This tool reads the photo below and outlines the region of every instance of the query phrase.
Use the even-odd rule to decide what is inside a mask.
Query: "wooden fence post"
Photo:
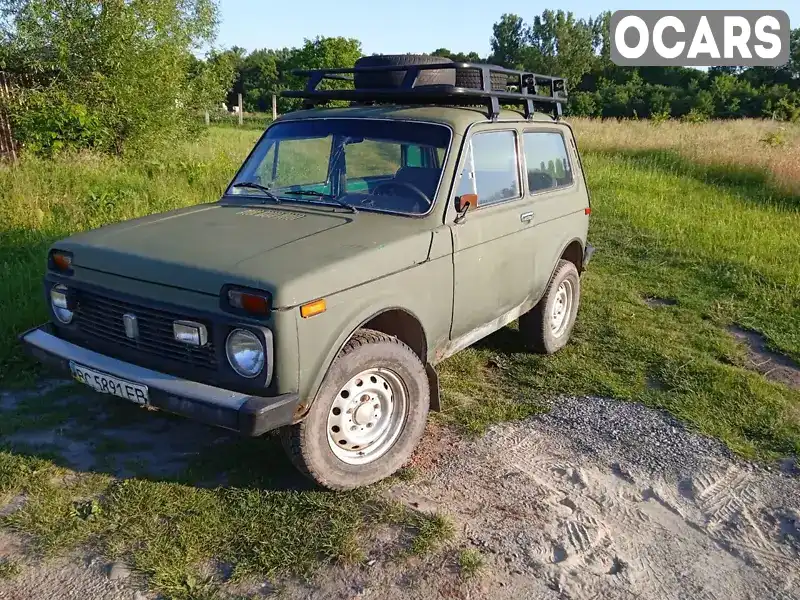
[[[277,119],[277,95],[273,93],[272,98],[272,117],[273,121]]]
[[[243,100],[242,95],[240,92],[238,95],[238,122],[241,127],[243,124]]]
[[[205,113],[204,118],[205,116],[205,125],[208,126],[210,125],[210,115],[208,110],[206,110]]]

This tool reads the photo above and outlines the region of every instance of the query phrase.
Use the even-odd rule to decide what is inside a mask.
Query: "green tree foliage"
[[[569,113],[576,115],[621,118],[678,118],[694,121],[712,118],[764,117],[794,121],[800,120],[800,28],[791,33],[791,60],[781,68],[759,67],[743,69],[725,67],[702,70],[678,67],[619,67],[610,61],[610,12],[605,12],[593,19],[579,19],[569,12],[549,9],[534,17],[529,26],[519,15],[503,14],[493,28],[491,62],[504,66],[565,77],[570,91]]]
[[[566,78],[571,82],[579,81],[590,71],[596,58],[594,45],[595,33],[591,23],[574,17],[571,12],[555,11],[548,9],[543,12],[541,16],[536,16],[527,33],[528,44],[523,53],[524,68],[544,74],[554,74]]]
[[[490,58],[491,63],[510,68],[522,68],[528,37],[528,30],[522,18],[516,15],[506,13],[502,15],[500,20],[493,25],[493,34],[491,40],[492,54]]]
[[[212,0],[0,0],[3,69],[26,75],[31,83],[20,90],[19,101],[11,106],[15,134],[24,146],[34,152],[49,153],[66,148],[91,148],[116,153],[187,135],[198,111],[222,100],[234,72],[222,61],[199,61],[192,52],[213,41],[217,22],[217,4]]]
[[[238,102],[238,95],[242,94],[245,111],[258,112],[271,112],[272,95],[286,89],[291,89],[303,85],[305,80],[290,74],[293,69],[329,68],[353,66],[356,60],[362,56],[361,43],[356,39],[340,37],[319,37],[305,40],[301,48],[259,49],[248,54],[243,48],[234,47],[219,54],[213,59],[235,70],[233,84],[227,95],[228,106],[235,106]],[[299,104],[296,100],[278,97],[278,110],[282,112],[294,108]],[[320,89],[345,85],[341,82],[326,81],[320,84]]]

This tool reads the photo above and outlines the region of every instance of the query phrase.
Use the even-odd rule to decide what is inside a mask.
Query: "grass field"
[[[741,122],[697,124],[575,121],[594,202],[590,238],[598,250],[584,279],[581,310],[573,341],[562,353],[546,358],[523,353],[513,325],[446,361],[441,367],[445,411],[435,418],[471,433],[495,421],[520,417],[542,410],[542,399],[558,394],[602,395],[665,408],[699,431],[719,438],[743,456],[770,459],[800,452],[800,391],[770,381],[748,367],[746,352],[727,331],[732,324],[762,333],[771,349],[800,360],[800,128],[765,122]],[[199,598],[214,591],[197,583],[196,564],[217,557],[244,573],[301,574],[328,560],[360,560],[359,538],[371,523],[399,523],[419,538],[410,547],[421,550],[453,533],[442,519],[425,520],[377,501],[371,491],[339,496],[314,491],[292,492],[272,488],[267,481],[287,468],[272,441],[236,442],[201,457],[185,476],[162,481],[136,477],[120,481],[104,475],[64,471],[55,458],[10,451],[0,453],[0,496],[27,495],[26,507],[4,519],[4,525],[33,536],[34,547],[46,554],[89,543],[108,556],[126,556],[171,598]],[[26,159],[18,168],[0,170],[0,387],[32,382],[37,370],[16,350],[15,335],[45,318],[40,286],[47,244],[68,233],[143,214],[215,199],[259,133],[212,127],[208,138],[163,157],[129,162],[88,156],[47,162]],[[2,412],[2,437],[27,429],[53,427],[63,418],[77,418],[45,397]],[[225,463],[232,473],[227,486],[212,488],[197,485],[211,468]],[[240,540],[272,540],[278,551],[258,551]],[[253,454],[277,456],[256,465]],[[472,556],[457,559],[479,568]]]

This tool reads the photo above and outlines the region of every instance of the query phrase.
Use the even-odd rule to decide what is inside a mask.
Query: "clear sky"
[[[364,53],[407,53],[430,52],[441,46],[456,52],[476,51],[482,56],[489,55],[492,26],[505,12],[517,14],[527,22],[548,7],[521,0],[494,2],[483,0],[309,0],[269,2],[262,0],[220,0],[222,20],[216,46],[221,47],[241,46],[248,49],[302,46],[304,38],[313,38],[318,35],[353,37],[361,40]],[[787,11],[792,28],[800,27],[800,0],[774,0],[763,6],[751,0],[714,0],[699,3],[685,0],[671,0],[647,5],[642,8],[699,9],[750,9],[761,8]],[[588,18],[606,10],[638,8],[636,2],[606,4],[599,0],[564,0],[551,7],[574,12],[577,17]]]

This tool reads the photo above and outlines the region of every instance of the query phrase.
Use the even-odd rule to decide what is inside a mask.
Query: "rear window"
[[[533,193],[545,190],[569,186],[573,183],[573,174],[564,139],[560,133],[554,132],[526,132],[523,136],[524,151],[526,161],[529,190]]]

